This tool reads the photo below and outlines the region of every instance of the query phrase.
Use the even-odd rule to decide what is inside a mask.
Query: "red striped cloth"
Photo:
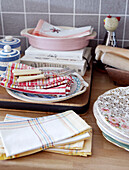
[[[2,78],[2,80],[0,83],[0,85],[6,88],[12,89],[24,92],[27,92],[39,94],[60,94],[65,95],[69,93],[70,91],[71,84],[73,83],[73,80],[71,76],[57,76],[57,75],[53,73],[55,72],[45,71],[45,75],[51,74],[52,76],[52,77],[45,79],[34,80],[23,82],[17,82],[18,77],[14,76],[13,72],[11,72],[15,69],[33,69],[33,67],[25,65],[26,64],[16,63],[9,63],[9,64],[5,73]]]

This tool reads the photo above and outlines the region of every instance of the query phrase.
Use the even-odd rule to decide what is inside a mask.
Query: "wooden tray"
[[[73,109],[76,113],[81,114],[85,112],[86,112],[89,106],[90,99],[90,95],[92,79],[92,61],[90,64],[90,69],[88,70],[87,71],[84,77],[83,77],[85,81],[89,84],[89,87],[88,87],[86,92],[78,96],[72,98],[65,101],[58,102],[54,103],[47,103],[39,104],[27,102],[20,100],[14,98],[7,93],[5,88],[1,87],[0,88],[0,107],[2,108],[15,109],[32,110],[40,111],[55,112],[60,112],[72,109],[72,111]]]

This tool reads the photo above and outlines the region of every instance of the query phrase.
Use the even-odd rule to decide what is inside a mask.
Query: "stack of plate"
[[[94,104],[93,110],[95,118],[96,118],[97,124],[102,132],[103,136],[109,141],[114,144],[128,151],[129,151],[129,87],[120,87],[113,89],[106,92],[100,96],[99,96],[97,100]]]

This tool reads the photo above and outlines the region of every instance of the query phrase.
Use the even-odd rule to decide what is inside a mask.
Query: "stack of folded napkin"
[[[47,71],[42,74],[38,74],[37,76],[43,76],[43,78],[37,78],[34,80],[28,81],[24,81],[20,82],[18,81],[19,77],[19,76],[15,76],[14,71],[15,70],[25,70],[26,74],[25,76],[20,76],[20,79],[21,78],[34,77],[29,75],[29,70],[34,70],[34,68],[30,66],[24,65],[26,64],[14,63],[9,63],[9,64],[6,71],[2,76],[2,78],[0,84],[2,86],[6,88],[16,90],[22,92],[38,94],[49,94],[59,96],[66,96],[70,91],[71,85],[73,82],[72,76],[64,75],[63,74],[59,76],[53,72]],[[27,75],[28,73],[28,76]]]
[[[21,116],[6,115],[4,122],[0,122],[0,131],[1,135],[0,142],[0,160],[9,159],[11,159],[32,154],[41,151],[46,151],[64,154],[69,155],[77,155],[84,156],[91,155],[92,132],[92,128],[78,115],[74,112],[74,111],[70,110],[65,112],[54,115],[36,118],[20,117]]]

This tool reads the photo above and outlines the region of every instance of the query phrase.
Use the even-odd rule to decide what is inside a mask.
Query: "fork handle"
[[[24,77],[24,75],[35,74],[41,74],[42,73],[39,69],[35,68],[37,69],[15,69],[11,72],[13,72],[15,76],[19,76],[23,75]]]
[[[23,82],[32,80],[41,79],[47,78],[43,75],[45,74],[39,74],[41,75],[29,76],[19,76],[19,79],[18,77],[17,82]]]

